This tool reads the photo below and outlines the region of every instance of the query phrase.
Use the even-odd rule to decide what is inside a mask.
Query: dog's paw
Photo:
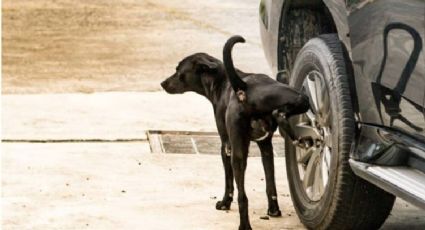
[[[218,201],[216,204],[216,209],[219,210],[230,210],[231,202],[233,201],[230,199],[226,199],[228,200]]]
[[[282,214],[280,210],[279,209],[275,210],[271,210],[269,209],[267,214],[269,215],[267,216],[274,217],[278,217],[282,216]]]

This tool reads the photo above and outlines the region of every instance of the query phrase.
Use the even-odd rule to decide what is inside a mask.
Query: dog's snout
[[[168,82],[169,81],[165,80],[160,83],[162,88],[164,89],[168,86]]]
[[[179,93],[183,93],[182,87],[177,84],[176,83],[175,78],[171,77],[167,78],[167,79],[160,83],[161,87],[168,93],[173,94]]]

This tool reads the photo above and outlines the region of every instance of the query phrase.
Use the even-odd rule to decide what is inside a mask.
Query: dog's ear
[[[195,60],[195,64],[197,72],[214,72],[218,69],[219,65],[220,64],[213,60],[209,60],[207,57],[201,56],[200,56]]]

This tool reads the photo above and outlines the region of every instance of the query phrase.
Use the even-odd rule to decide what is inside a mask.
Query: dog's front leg
[[[272,217],[276,217],[281,216],[281,212],[278,205],[276,188],[274,172],[274,158],[273,153],[272,138],[270,137],[266,139],[257,143],[261,152],[262,161],[266,179],[266,191],[268,199],[268,210],[267,214]]]
[[[216,210],[229,210],[233,199],[233,193],[234,189],[233,182],[233,173],[231,164],[230,149],[230,145],[226,127],[225,122],[225,111],[217,109],[215,114],[217,129],[220,136],[221,142],[222,143],[221,148],[221,156],[223,164],[225,175],[225,188],[224,195],[222,200],[216,203]]]
[[[221,155],[225,173],[225,190],[224,195],[222,200],[217,202],[216,205],[216,209],[219,210],[229,210],[231,205],[231,203],[233,200],[233,193],[234,189],[233,182],[233,173],[231,163],[230,150],[230,146],[228,142],[229,141],[222,141],[221,151]]]

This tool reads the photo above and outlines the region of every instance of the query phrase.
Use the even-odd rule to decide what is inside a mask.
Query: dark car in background
[[[297,135],[297,140],[285,139],[285,150],[287,173],[293,204],[302,223],[310,229],[378,229],[390,213],[397,196],[421,208],[425,209],[425,90],[424,23],[425,0],[262,0],[260,4],[260,28],[265,55],[279,81],[304,91],[310,98],[311,109],[306,113],[290,119],[291,126]]]

